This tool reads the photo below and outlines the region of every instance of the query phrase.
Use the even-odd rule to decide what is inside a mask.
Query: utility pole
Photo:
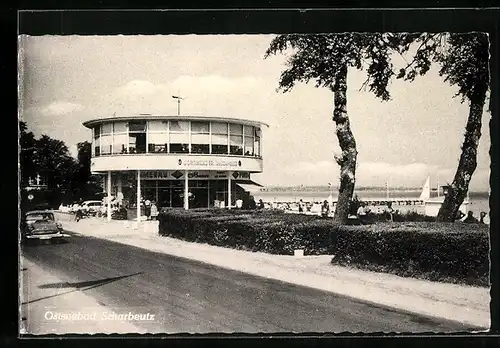
[[[184,98],[181,97],[179,93],[177,96],[172,96],[173,99],[177,99],[177,115],[180,116],[180,101],[184,99]]]

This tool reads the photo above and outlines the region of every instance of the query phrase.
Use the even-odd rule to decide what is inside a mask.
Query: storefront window
[[[228,154],[228,124],[224,123],[212,122],[211,125],[211,131],[212,135],[211,139],[212,149],[212,154]]]
[[[191,153],[204,154],[210,154],[210,127],[208,122],[193,121],[191,124]]]
[[[170,153],[189,153],[189,122],[185,121],[170,121]]]
[[[146,121],[129,121],[129,153],[146,153]]]

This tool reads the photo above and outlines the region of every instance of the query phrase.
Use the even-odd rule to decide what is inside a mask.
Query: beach
[[[261,199],[265,202],[271,203],[274,202],[286,202],[288,203],[297,202],[301,199],[305,202],[322,202],[328,199],[331,194],[333,200],[337,200],[337,193],[326,190],[299,190],[295,191],[289,190],[258,191],[253,194],[255,200],[258,201]],[[477,218],[481,211],[489,212],[489,192],[471,192],[469,196],[470,202],[468,206],[468,210],[472,211]],[[360,200],[383,199],[387,199],[387,192],[382,190],[359,190],[354,193]],[[389,192],[388,198],[392,199],[418,199],[421,192],[420,190],[395,190]],[[400,205],[393,202],[393,208],[402,212],[414,211],[418,213],[424,213],[424,205]]]

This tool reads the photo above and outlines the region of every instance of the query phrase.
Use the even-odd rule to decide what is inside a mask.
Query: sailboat
[[[438,186],[437,190],[438,194],[437,197],[431,198],[431,189],[430,174],[426,180],[421,193],[420,198],[423,202],[425,210],[425,215],[430,216],[437,216],[442,204],[443,204],[447,191],[444,185],[444,195],[440,197],[440,187]],[[462,204],[458,209],[467,215],[469,202],[469,193],[467,193],[467,196]]]
[[[420,200],[424,202],[430,199],[431,197],[430,177],[430,175],[429,175],[426,180],[426,181],[423,186],[421,194],[419,198]]]

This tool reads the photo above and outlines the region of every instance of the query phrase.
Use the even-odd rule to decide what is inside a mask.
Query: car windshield
[[[29,214],[26,216],[26,220],[29,221],[43,220],[44,221],[54,221],[54,217],[53,214],[49,213],[37,213],[35,214]]]

